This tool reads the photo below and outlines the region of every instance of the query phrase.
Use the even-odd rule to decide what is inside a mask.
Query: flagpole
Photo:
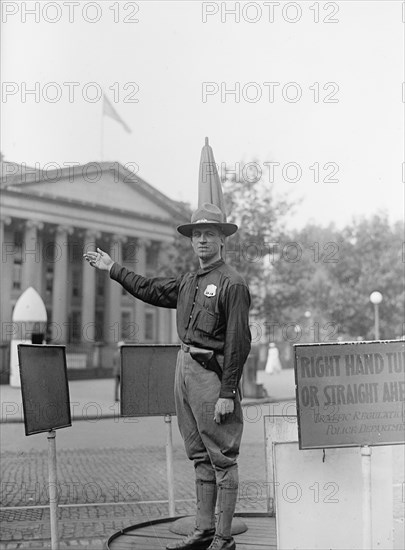
[[[100,161],[103,162],[104,136],[104,96],[103,98],[102,106],[101,121],[101,139],[100,148],[101,154]]]

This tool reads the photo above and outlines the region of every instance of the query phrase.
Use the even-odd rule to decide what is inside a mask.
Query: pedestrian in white
[[[116,403],[120,400],[119,395],[120,384],[121,378],[121,371],[120,367],[121,363],[121,347],[126,343],[123,341],[119,341],[117,344],[117,349],[114,353],[113,360],[113,366],[114,388],[114,399]]]
[[[269,345],[268,355],[265,369],[265,373],[272,374],[281,372],[282,367],[279,356],[279,351],[275,344],[272,341]]]

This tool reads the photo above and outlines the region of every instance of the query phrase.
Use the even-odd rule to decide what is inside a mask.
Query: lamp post
[[[382,301],[383,297],[381,293],[379,291],[375,291],[370,294],[370,301],[374,306],[374,328],[375,338],[377,341],[380,337],[379,330],[379,305]]]
[[[305,319],[308,326],[308,335],[310,335],[311,329],[310,323],[311,315],[311,311],[307,310],[304,314]],[[315,332],[315,324],[314,327],[314,331],[313,338],[311,338],[309,339],[313,341],[311,342],[315,342],[316,341]]]

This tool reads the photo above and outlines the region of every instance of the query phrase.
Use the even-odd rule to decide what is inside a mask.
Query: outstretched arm
[[[100,270],[109,272],[111,278],[119,283],[133,296],[147,303],[161,307],[170,308],[176,308],[177,302],[179,284],[181,280],[181,276],[174,278],[147,278],[137,274],[118,264],[105,252],[97,247],[97,252],[89,251],[83,255],[90,265]]]
[[[83,256],[87,262],[88,261],[91,266],[96,268],[100,270],[108,271],[109,272],[113,266],[114,262],[110,256],[105,252],[104,252],[99,248],[97,248],[97,252],[91,251],[86,252]]]

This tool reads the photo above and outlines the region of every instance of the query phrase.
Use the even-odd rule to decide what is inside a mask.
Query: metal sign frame
[[[123,345],[120,350],[121,367],[120,404],[120,413],[122,417],[163,416],[166,427],[166,456],[168,491],[169,516],[176,516],[173,458],[172,425],[171,416],[176,414],[174,398],[174,385],[177,356],[180,349],[180,344],[139,344],[137,345]],[[139,351],[139,359],[143,358],[143,364],[126,364],[125,355],[134,350]],[[138,380],[133,376],[137,368],[140,375]],[[162,355],[165,351],[167,355],[162,366]],[[161,361],[158,365],[152,361],[157,358]],[[153,394],[153,401],[149,398]],[[145,354],[147,360],[145,365]],[[152,384],[156,383],[157,387]]]
[[[174,379],[177,353],[181,349],[179,344],[139,344],[135,345],[123,345],[120,350],[121,361],[120,410],[120,416],[127,417],[160,416],[175,415],[174,394]],[[138,366],[126,364],[125,355],[138,349],[140,357],[144,360],[146,354],[149,362]],[[158,367],[152,362],[154,358],[162,361],[162,354],[167,351],[171,353],[163,367],[166,377],[158,377],[160,365]],[[172,379],[173,383],[169,394],[165,395],[166,388],[162,387],[159,382],[168,382]],[[138,368],[139,379],[134,383],[134,372]],[[153,383],[157,384],[151,392]],[[150,398],[153,394],[154,400]]]
[[[348,441],[344,442],[337,440],[336,443],[328,444],[327,440],[321,441],[317,444],[308,444],[305,435],[303,438],[304,428],[308,430],[308,423],[303,422],[303,411],[307,412],[310,407],[303,405],[300,393],[302,378],[298,370],[298,351],[308,347],[312,350],[319,350],[319,356],[325,350],[329,348],[329,354],[331,346],[337,348],[342,346],[342,354],[345,346],[347,350],[351,346],[358,351],[361,346],[379,346],[392,344],[396,344],[396,347],[400,346],[403,352],[405,345],[405,340],[379,340],[377,341],[334,342],[323,343],[303,344],[298,344],[294,345],[294,363],[295,385],[297,409],[299,445],[300,450],[321,448],[322,449],[340,447],[351,447],[369,445],[391,445],[404,444],[404,432],[398,430],[398,435],[403,434],[398,440],[380,440],[371,437],[371,431],[367,440],[363,439],[362,441],[356,440],[356,431],[353,436],[353,441]],[[396,401],[395,405],[398,410],[396,411],[402,418],[402,424],[405,419],[405,402],[401,401]],[[399,372],[398,377],[404,379],[404,375]],[[335,382],[339,381],[338,375]],[[339,408],[339,405],[333,408]],[[316,384],[316,376],[314,379]],[[369,408],[373,406],[372,403]],[[315,420],[313,424],[315,427]]]
[[[66,346],[56,345],[24,344],[18,344],[19,367],[21,380],[21,387],[24,416],[25,435],[31,435],[72,426],[71,418],[69,388],[68,384],[66,360]],[[38,398],[38,388],[34,390],[31,378],[33,374],[32,369],[38,369],[34,362],[39,360],[43,357],[41,366],[45,369],[55,369],[53,379],[47,377],[42,379],[42,393],[47,394],[41,396],[41,400],[33,399],[32,392],[37,393],[34,398]],[[46,400],[52,389],[49,384],[55,384],[56,376],[60,377],[58,383],[59,396],[54,396],[52,401]],[[47,406],[59,407],[57,418],[49,417],[44,413]],[[36,382],[40,383],[39,376]],[[37,413],[37,419],[33,418]]]

